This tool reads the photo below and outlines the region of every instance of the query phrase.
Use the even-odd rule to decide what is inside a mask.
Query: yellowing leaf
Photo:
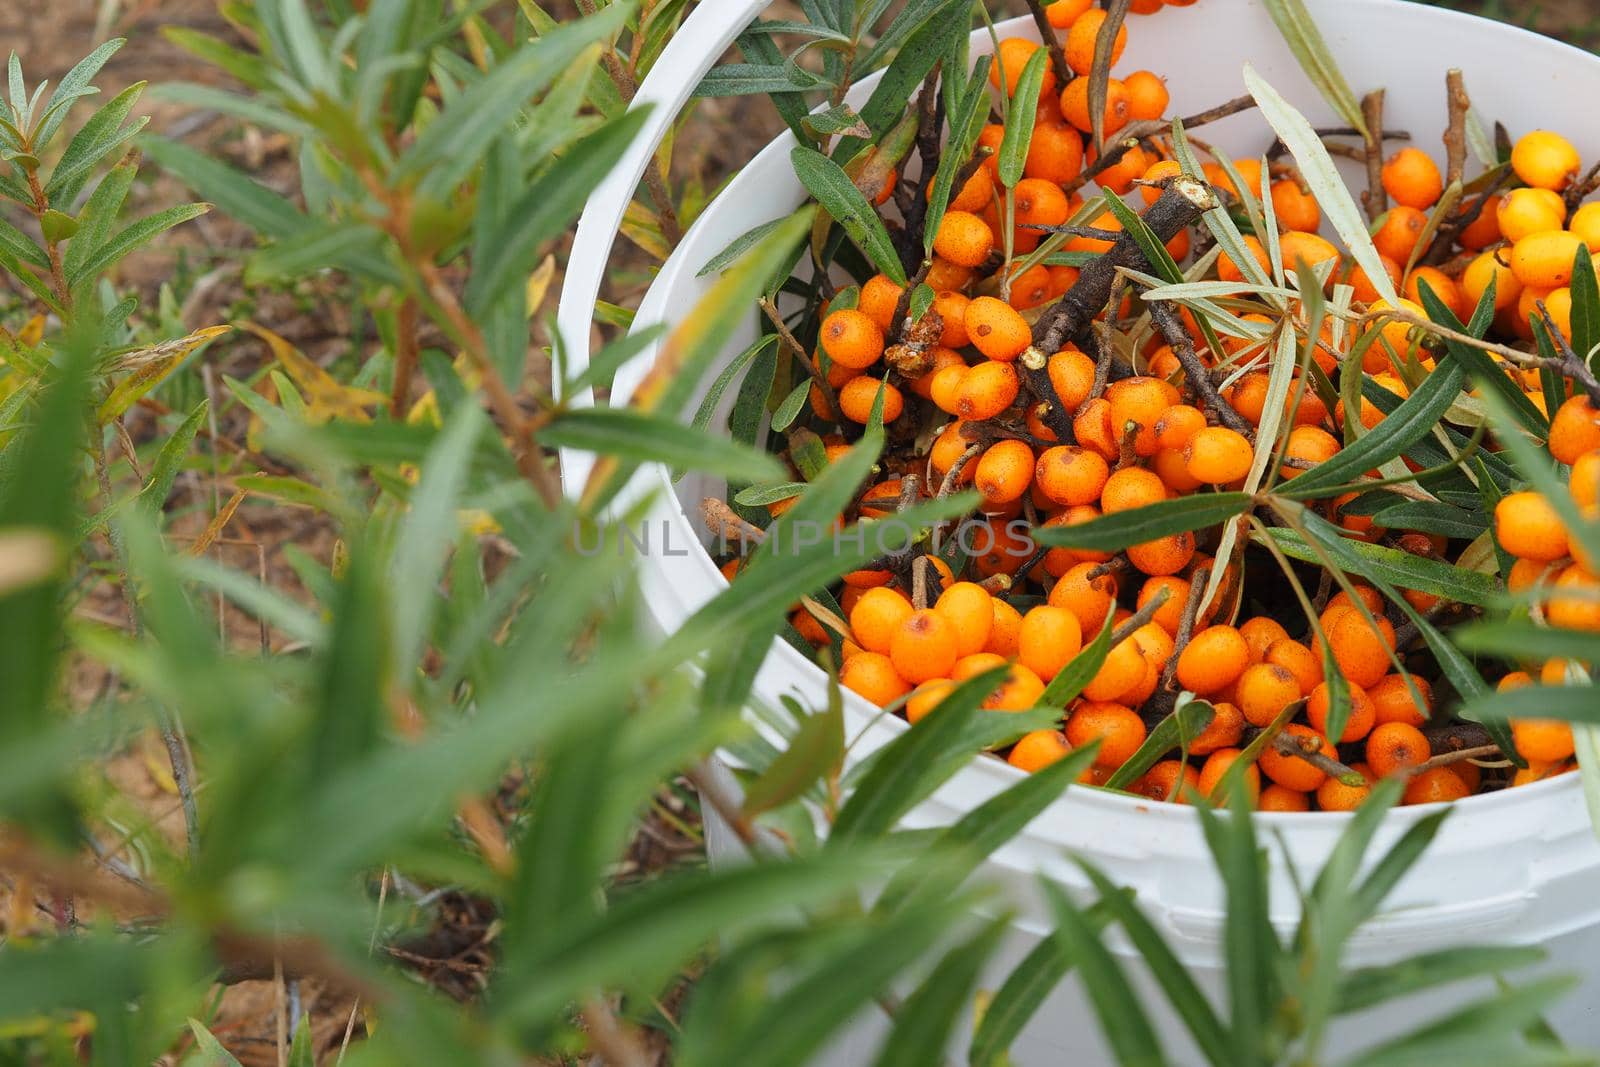
[[[305,397],[308,419],[315,423],[336,419],[365,423],[371,421],[368,409],[388,403],[388,397],[379,392],[344,385],[298,350],[294,345],[276,333],[253,322],[244,322],[243,327],[263,340]]]
[[[125,353],[118,360],[117,369],[133,372],[112,389],[97,413],[99,421],[104,424],[118,418],[142,398],[147,395],[179,366],[188,355],[203,344],[234,328],[226,324],[203,328],[183,337]]]
[[[42,340],[45,324],[45,318],[41,315],[35,315],[16,333],[16,338],[19,344],[31,347],[37,346]]]
[[[191,555],[198,557],[203,555],[221,534],[231,520],[234,514],[247,495],[245,489],[237,489],[230,497],[197,538],[189,550]]]
[[[526,289],[526,313],[530,318],[537,314],[544,302],[554,275],[556,264],[554,254],[546,256],[539,266],[529,277]]]
[[[656,213],[635,200],[629,204],[620,228],[621,233],[643,250],[663,263],[670,255],[671,249],[663,237],[659,220]]]

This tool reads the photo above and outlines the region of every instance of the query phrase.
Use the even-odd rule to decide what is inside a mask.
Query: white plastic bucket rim
[[[1471,937],[1543,942],[1600,919],[1595,903],[1549,896],[1549,886],[1600,870],[1600,856],[1576,774],[1457,802],[1423,865],[1396,889],[1389,912],[1360,937],[1354,957],[1378,959]],[[1512,129],[1533,129],[1580,94],[1574,86],[1600,87],[1600,59],[1544,37],[1447,10],[1390,0],[1313,0],[1311,9],[1358,92],[1379,85],[1390,86],[1391,128],[1411,129],[1424,149],[1445,121],[1445,66],[1464,66],[1469,90],[1478,86],[1487,118],[1503,118]],[[987,865],[1024,891],[1036,872],[1081,887],[1083,876],[1064,859],[1070,851],[1092,856],[1117,881],[1132,886],[1189,960],[1214,962],[1222,916],[1220,892],[1193,809],[1075,787]],[[573,370],[586,365],[593,305],[622,213],[655,143],[712,61],[766,5],[764,0],[722,0],[700,6],[670,43],[642,88],[638,101],[656,106],[639,143],[597,191],[583,217],[562,296],[559,323]],[[1316,122],[1329,121],[1332,113],[1306,82],[1259,0],[1206,0],[1135,21],[1120,70],[1171,68],[1163,57],[1206,55],[1169,72],[1174,114],[1199,110],[1241,93],[1240,62],[1247,61]],[[695,273],[737,234],[790,210],[804,198],[786,160],[793,139],[786,132],[756,156],[697,220],[649,289],[634,327],[673,321],[710,283]],[[648,523],[688,553],[644,558],[640,581],[655,625],[670,633],[726,585],[666,469],[643,468],[628,489],[627,502],[649,498]],[[1273,921],[1285,927],[1298,917],[1286,860],[1303,872],[1318,868],[1351,816],[1331,813],[1259,814],[1264,836],[1281,838],[1286,854],[1273,850]],[[1022,773],[996,758],[976,759],[907,818],[910,826],[945,825],[1018,780]],[[756,697],[773,703],[781,693],[818,707],[826,697],[826,675],[787,643],[777,640],[756,681]],[[891,742],[907,725],[846,692],[846,716],[857,760]],[[1260,114],[1250,112],[1208,127],[1205,137],[1239,154],[1259,152],[1272,139]],[[618,372],[610,402],[623,403],[655,359],[654,344]],[[1400,807],[1385,818],[1375,847],[1390,845],[1433,806]],[[594,457],[566,449],[561,456],[568,491],[581,489]],[[999,34],[1038,37],[1030,18],[1000,24]],[[1599,129],[1578,144],[1588,158],[1600,158]],[[991,50],[988,33],[973,33],[973,55]],[[848,99],[859,104],[876,80],[858,82]],[[1507,68],[1520,71],[1515,85],[1490,76]],[[1022,916],[1021,927],[1043,928],[1043,916]],[[745,342],[729,337],[729,357]]]

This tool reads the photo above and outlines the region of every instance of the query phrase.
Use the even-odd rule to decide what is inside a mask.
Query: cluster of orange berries
[[[960,682],[996,669],[1004,679],[983,705],[990,710],[1028,711],[1107,622],[1118,627],[1144,608],[1149,619],[1114,645],[1055,729],[1029,733],[1003,754],[1012,765],[1032,772],[1093,741],[1100,747],[1085,781],[1103,785],[1146,741],[1152,696],[1182,688],[1211,703],[1216,714],[1204,731],[1127,788],[1178,803],[1239,780],[1261,811],[1351,810],[1381,777],[1402,776],[1408,804],[1453,800],[1500,784],[1522,785],[1572,768],[1572,732],[1561,722],[1515,722],[1513,734],[1529,768],[1502,776],[1467,761],[1432,760],[1430,681],[1408,670],[1381,596],[1369,587],[1332,597],[1314,628],[1296,638],[1267,614],[1218,621],[1240,587],[1240,563],[1213,560],[1217,531],[1171,534],[1115,553],[1056,547],[1035,551],[1029,529],[1077,525],[1190,493],[1243,487],[1259,462],[1254,438],[1272,402],[1265,368],[1233,373],[1220,394],[1237,421],[1185,393],[1180,355],[1156,336],[1134,354],[1135,375],[1112,374],[1072,343],[1037,360],[1032,321],[1080,280],[1077,266],[1003,267],[1002,249],[1025,257],[1081,208],[1080,174],[1094,163],[1087,86],[1105,13],[1087,0],[1058,0],[1046,9],[1074,78],[1060,87],[1048,67],[1021,181],[1004,191],[992,153],[970,172],[935,232],[926,283],[935,293],[915,345],[891,345],[909,301],[905,289],[881,273],[824,304],[814,361],[833,394],[813,387],[810,406],[821,423],[867,424],[878,402],[892,441],[917,446],[886,455],[882,480],[866,489],[853,513],[865,518],[888,516],[904,498],[971,486],[981,499],[976,544],[960,576],[938,555],[921,557],[937,576],[931,604],[886,564],[846,575],[837,597],[845,619],[825,619],[797,607],[790,620],[817,647],[842,640],[841,684],[917,724]],[[1567,214],[1562,192],[1577,178],[1578,156],[1563,139],[1540,131],[1517,142],[1511,166],[1524,187],[1486,197],[1479,215],[1450,238],[1467,253],[1439,266],[1418,265],[1445,182],[1428,154],[1405,147],[1383,165],[1383,186],[1395,205],[1375,223],[1375,242],[1402,309],[1420,316],[1423,283],[1464,320],[1493,281],[1502,335],[1527,338],[1538,301],[1569,334],[1572,265],[1580,247],[1600,252],[1600,204]],[[1545,614],[1553,625],[1600,629],[1600,601],[1585,595],[1600,584],[1548,503],[1528,492],[1504,498],[1495,519],[1502,546],[1520,561],[1507,580],[1513,592],[1546,582]],[[1230,169],[1205,163],[1205,180],[1224,193],[1271,199],[1283,261],[1332,266],[1328,284],[1347,283],[1369,311],[1391,310],[1365,272],[1320,235],[1322,210],[1293,171],[1244,160]],[[1267,476],[1290,480],[1340,453],[1345,413],[1297,371],[1281,413],[1286,435]],[[1572,471],[1572,492],[1586,512],[1600,515],[1600,416],[1580,393],[1557,411],[1550,448]],[[1140,194],[1148,207],[1181,171],[1157,139],[1144,139],[1093,178],[1105,195]],[[1407,397],[1410,360],[1431,372],[1434,358],[1411,323],[1391,321],[1358,362],[1388,392]],[[1161,118],[1170,102],[1160,77],[1144,70],[1109,82],[1103,128],[1108,137],[1135,120]],[[1353,491],[1322,506],[1350,536],[1439,559],[1449,544],[1441,535],[1377,528],[1369,516],[1342,511]],[[1250,766],[1228,775],[1252,739],[1294,704],[1303,708],[1282,731],[1309,759],[1269,744]],[[1338,377],[1358,331],[1325,326],[1312,356],[1323,375]],[[1036,42],[1001,40],[993,85],[1011,97]],[[1227,336],[1195,353],[1207,367],[1231,367],[1259,356],[1261,343]],[[1066,252],[1104,253],[1122,224],[1108,211],[1063,246]],[[1183,641],[1185,604],[1213,567],[1225,566],[1222,590]],[[1335,688],[1349,692],[1349,712],[1339,738],[1325,736]],[[1037,393],[1040,370],[1070,422],[1070,440]],[[1224,253],[1215,268],[1221,281],[1244,281],[1246,272]],[[1366,397],[1353,417],[1370,430],[1385,414]],[[1506,367],[1542,410],[1539,377]],[[1190,254],[1190,233],[1182,230],[1166,247],[1179,262]],[[1426,612],[1439,598],[1402,588],[1410,607]],[[993,123],[979,142],[998,151],[1006,130]],[[1245,247],[1269,271],[1267,249],[1251,235]],[[841,431],[823,438],[830,455],[848,446]],[[1188,335],[1202,337],[1198,321],[1179,308]],[[1161,0],[1134,0],[1133,13],[1157,11]],[[1334,688],[1324,675],[1325,655],[1342,677]],[[1127,43],[1123,27],[1112,48],[1113,64]],[[1004,234],[1006,196],[1014,229]]]

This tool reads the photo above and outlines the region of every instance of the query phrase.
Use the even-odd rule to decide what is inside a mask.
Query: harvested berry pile
[[[829,464],[863,446],[882,450],[842,521],[886,522],[915,505],[948,502],[951,514],[795,608],[790,636],[859,696],[916,724],[968,681],[987,679],[986,709],[1027,714],[1032,726],[994,753],[1029,772],[1093,742],[1100,747],[1086,783],[1171,801],[1244,795],[1263,811],[1352,810],[1380,777],[1403,776],[1407,803],[1437,802],[1539,781],[1576,769],[1567,703],[1594,698],[1582,663],[1534,652],[1549,629],[1600,631],[1600,582],[1595,575],[1600,458],[1600,387],[1586,357],[1600,342],[1600,203],[1586,203],[1600,179],[1561,133],[1485,128],[1457,71],[1447,79],[1442,161],[1422,147],[1424,131],[1384,131],[1382,92],[1357,102],[1336,71],[1318,84],[1352,125],[1318,131],[1250,71],[1251,95],[1174,122],[1159,72],[1113,73],[1138,18],[1181,3],[1060,1],[1035,10],[1040,37],[996,39],[994,55],[934,69],[876,145],[841,134],[829,155],[797,147],[795,171],[821,207],[808,256],[764,310],[776,384],[747,378],[728,428],[748,440],[763,417],[794,481],[745,487],[705,508],[715,527],[754,544]],[[1191,132],[1253,109],[1263,118],[1262,158],[1233,160]],[[1370,181],[1353,195],[1337,175],[1335,155],[1363,161]]]

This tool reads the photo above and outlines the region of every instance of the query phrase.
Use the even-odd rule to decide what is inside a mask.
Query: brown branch
[[[1048,49],[1051,65],[1061,90],[1076,76],[1068,63],[1061,43],[1045,12],[1043,0],[1027,0],[1027,6],[1042,40]]]
[[[1281,754],[1301,759],[1312,766],[1347,785],[1360,786],[1366,784],[1366,779],[1358,772],[1344,764],[1321,753],[1319,739],[1284,733],[1280,733],[1272,739],[1273,748]]]
[[[1536,306],[1545,327],[1558,351],[1562,373],[1581,385],[1594,405],[1600,406],[1600,382],[1592,372],[1584,359],[1575,351],[1563,332],[1558,328],[1544,301],[1536,300]]]
[[[1169,120],[1153,119],[1130,123],[1119,131],[1116,144],[1107,146],[1092,165],[1086,165],[1080,173],[1063,186],[1068,195],[1085,186],[1103,171],[1118,164],[1127,152],[1145,139],[1163,134],[1173,127]],[[1191,130],[1255,108],[1256,104],[1252,96],[1245,95],[1181,120],[1185,130]]]
[[[776,305],[770,297],[763,297],[759,302],[760,307],[774,327],[782,343],[789,349],[794,361],[804,369],[822,393],[830,411],[837,416],[840,411],[833,387],[819,365],[813,361],[789,329]]]
[[[1383,127],[1385,90],[1377,89],[1362,100],[1363,117],[1368,130],[1363,155],[1367,170],[1368,188],[1362,195],[1362,201],[1369,218],[1374,221],[1388,209],[1388,199],[1382,183],[1383,149]]]
[[[1210,566],[1202,565],[1191,575],[1189,592],[1174,640],[1173,651],[1162,671],[1158,686],[1159,691],[1170,691],[1174,685],[1178,659],[1192,638],[1201,602],[1210,574]]]
[[[1443,140],[1447,153],[1447,174],[1445,180],[1446,187],[1461,181],[1464,175],[1467,146],[1465,136],[1465,128],[1471,101],[1465,89],[1462,70],[1453,68],[1446,73],[1449,121]]]
[[[1223,425],[1249,437],[1253,428],[1221,395],[1197,353],[1192,339],[1173,305],[1165,300],[1149,301],[1151,320],[1173,351],[1184,371],[1188,383],[1207,410],[1213,412]]]
[[[418,308],[414,297],[405,296],[397,312],[396,325],[396,351],[390,405],[391,415],[397,419],[403,418],[409,399],[412,380],[418,365],[419,349],[417,330]]]

